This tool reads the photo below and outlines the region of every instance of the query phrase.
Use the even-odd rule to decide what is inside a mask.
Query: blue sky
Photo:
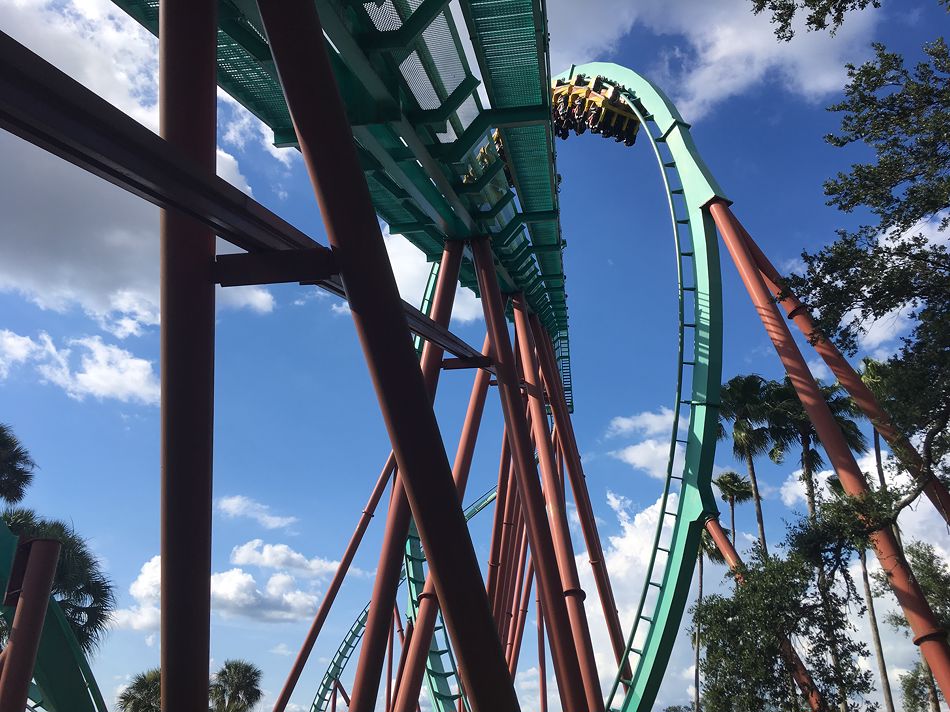
[[[158,482],[158,210],[6,134],[0,134],[4,191],[0,199],[0,420],[11,425],[40,465],[25,505],[72,522],[87,537],[115,582],[121,611],[92,667],[109,701],[132,674],[158,664],[157,624]],[[227,657],[246,657],[262,667],[269,706],[390,448],[349,316],[340,301],[300,286],[230,289],[219,293],[216,376],[213,668]],[[844,85],[843,63],[868,57],[872,40],[915,56],[946,17],[932,1],[894,3],[850,19],[835,38],[805,33],[788,45],[775,41],[765,18],[752,17],[746,1],[593,0],[580,12],[570,0],[550,0],[553,70],[595,59],[624,63],[660,83],[679,105],[709,166],[735,204],[734,210],[777,265],[791,268],[802,248],[815,249],[833,238],[833,230],[861,222],[824,205],[821,181],[865,157],[859,149],[833,149],[821,137],[837,127],[837,117],[825,111]],[[661,482],[650,474],[664,448],[675,381],[675,266],[665,203],[652,154],[642,142],[632,150],[586,135],[557,145],[572,344],[576,430],[626,626],[638,595]],[[153,129],[156,124],[156,42],[104,0],[0,0],[0,28]],[[299,156],[271,148],[256,121],[223,95],[219,104],[219,173],[317,239],[327,242]],[[725,377],[751,372],[778,378],[779,366],[732,266],[724,261]],[[377,517],[293,700],[306,709],[331,653],[369,596],[380,531]],[[790,466],[762,464],[770,541],[780,540],[786,522],[804,507]],[[501,430],[498,399],[489,399],[467,499],[471,501],[494,483]],[[458,370],[443,374],[436,405],[447,449],[454,453],[472,376]],[[386,238],[404,297],[417,302],[427,271],[413,247],[393,236]],[[663,705],[688,701],[692,651],[683,633],[659,699]],[[863,343],[865,352],[883,355],[894,349],[907,321],[898,314],[875,326]],[[485,328],[473,297],[463,292],[453,327],[472,344],[481,344]],[[903,522],[911,537],[940,531],[934,543],[950,554],[946,532],[924,503]],[[526,710],[536,710],[536,658],[526,648],[518,681]],[[893,675],[912,665],[914,652],[909,640],[887,634]],[[485,560],[490,510],[472,524],[477,551]],[[605,633],[595,624],[603,677],[610,678]],[[739,512],[740,544],[755,531],[750,508]],[[715,460],[720,468],[737,467],[724,445]],[[714,588],[721,574],[712,568],[706,583]]]

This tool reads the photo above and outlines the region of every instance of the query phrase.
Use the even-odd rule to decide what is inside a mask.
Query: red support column
[[[516,618],[514,622],[512,637],[513,643],[509,657],[509,666],[512,676],[516,675],[525,626],[528,607],[535,574],[533,560],[529,559],[524,589],[519,598],[519,605]]]
[[[619,664],[624,657],[625,641],[614,596],[607,571],[601,542],[571,419],[557,367],[553,347],[547,334],[536,315],[531,315],[531,325],[537,345],[541,370],[549,397],[552,412],[564,458],[594,578],[615,657]],[[632,677],[628,668],[627,678]]]
[[[493,517],[492,532],[486,580],[486,589],[489,600],[493,605],[493,614],[494,612],[495,591],[498,585],[502,537],[502,528],[507,507],[509,503],[509,487],[514,485],[513,479],[509,478],[510,464],[510,453],[506,428],[502,436],[502,446],[498,477],[496,488],[496,497]]]
[[[0,676],[0,710],[20,711],[26,708],[30,684],[33,674],[61,546],[57,539],[35,539],[29,542],[22,542],[21,546],[29,546],[25,569],[8,640],[3,652],[3,664]]]
[[[214,282],[215,236],[208,227],[178,212],[163,209],[160,220],[161,348],[161,684],[162,708],[179,712],[207,712],[210,646],[210,584],[211,566],[213,391],[215,314]],[[159,79],[160,131],[163,138],[212,176],[216,174],[216,83],[217,3],[212,0],[162,0],[159,5]]]
[[[532,552],[536,565],[539,586],[547,617],[548,631],[556,673],[566,712],[579,712],[586,707],[584,689],[577,657],[570,634],[570,623],[561,591],[556,559],[530,442],[530,433],[524,414],[519,381],[494,264],[494,259],[488,238],[476,238],[471,242],[485,318],[492,342],[498,388],[510,440],[515,471]]]
[[[917,479],[928,476],[923,470],[923,461],[916,449],[898,429],[867,386],[834,344],[818,330],[807,308],[797,297],[786,290],[785,281],[742,225],[736,219],[736,224],[769,290],[782,306],[788,316],[808,339],[840,383],[881,435],[908,464],[911,475]],[[950,524],[950,491],[942,482],[931,475],[924,492],[946,521]]]
[[[329,585],[306,638],[274,706],[274,712],[284,712],[287,705],[337,595],[380,499],[396,467],[395,455],[391,452],[359,520],[356,528]]]
[[[537,630],[538,650],[539,684],[539,712],[547,712],[547,691],[546,668],[546,652],[544,641],[543,611],[540,599],[540,594],[537,594],[536,599]]]
[[[563,493],[563,481],[558,476],[558,468],[552,447],[541,377],[534,336],[529,321],[528,306],[522,293],[513,298],[513,311],[521,359],[522,373],[526,386],[532,426],[544,489],[544,494],[564,596],[586,695],[589,712],[600,712],[604,706],[584,602],[586,596],[580,584]]]
[[[869,491],[866,481],[843,437],[785,322],[780,316],[742,237],[737,222],[725,203],[717,199],[710,204],[710,211],[773,344],[837,474],[846,493],[851,496],[860,497]],[[947,641],[947,631],[940,628],[934,615],[907,563],[890,527],[886,527],[871,534],[870,538],[894,593],[914,634],[914,642],[919,646],[944,696],[950,696],[950,648]]]
[[[509,666],[509,670],[513,671],[511,667],[512,652],[514,647],[517,628],[518,611],[521,604],[520,598],[523,592],[523,586],[526,575],[525,567],[528,555],[527,533],[523,532],[518,550],[517,563],[515,569],[515,575],[512,579],[510,590],[510,598],[506,607],[506,619],[503,625],[506,632],[504,636],[504,645]]]
[[[397,471],[391,498],[372,597],[379,605],[370,607],[353,685],[354,712],[369,712],[375,705],[384,658],[387,632],[392,617],[387,613],[395,600],[411,514],[402,478]],[[446,243],[432,302],[431,317],[438,325],[447,326],[450,321],[462,255],[462,243],[450,241]],[[420,366],[425,387],[433,399],[441,371],[442,350],[429,341],[424,345]]]
[[[427,576],[420,598],[419,608],[416,615],[414,637],[406,655],[406,665],[394,707],[395,712],[414,712],[421,691],[426,662],[439,611],[433,579]],[[459,503],[463,501],[491,376],[490,371],[478,370],[476,374],[454,464],[453,473],[457,489]],[[483,349],[483,355],[490,355],[489,343],[486,337]]]
[[[258,7],[303,156],[314,188],[374,385],[398,464],[400,480],[404,486],[443,608],[443,615],[459,661],[462,681],[476,712],[507,712],[520,709],[492,624],[491,614],[474,550],[461,507],[446,506],[456,495],[442,438],[412,344],[392,270],[325,45],[323,31],[312,0],[258,0]],[[373,660],[374,679],[367,679],[368,666],[364,666],[363,700],[350,706],[354,712],[369,712],[374,705],[382,663]],[[396,580],[373,592],[379,615],[388,621]]]

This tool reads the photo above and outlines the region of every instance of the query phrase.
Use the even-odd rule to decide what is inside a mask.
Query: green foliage
[[[671,705],[664,708],[663,712],[692,712],[693,708],[688,705]]]
[[[747,478],[733,471],[725,471],[713,481],[720,491],[722,500],[730,504],[743,503],[750,501],[753,496],[751,484]]]
[[[11,504],[15,504],[23,499],[26,489],[32,482],[35,464],[26,448],[20,443],[8,425],[0,423],[0,498]]]
[[[768,414],[765,379],[755,374],[735,376],[722,386],[720,398],[721,402],[720,413],[721,421],[732,422],[733,453],[739,460],[764,454],[770,446],[769,431],[763,426]],[[721,435],[725,437],[725,431],[721,429]]]
[[[778,38],[787,41],[794,37],[793,20],[800,10],[807,13],[805,24],[809,30],[823,30],[829,28],[833,35],[843,23],[846,13],[853,10],[860,10],[868,7],[879,8],[881,4],[880,0],[752,0],[754,14],[759,14],[767,10],[771,15],[771,21],[775,26],[775,33]]]
[[[209,684],[210,712],[251,712],[264,696],[260,687],[262,672],[256,665],[244,660],[232,659],[224,662],[218,672],[212,676]],[[135,676],[118,698],[117,705],[120,712],[160,712],[160,670],[155,668]]]
[[[70,625],[82,649],[87,653],[94,651],[106,632],[115,604],[114,587],[103,571],[99,561],[86,542],[71,525],[62,521],[40,517],[33,510],[22,508],[8,508],[0,516],[13,533],[21,537],[53,538],[61,542],[62,546],[53,583],[53,594]],[[4,629],[3,638],[7,637]]]
[[[907,673],[900,675],[900,683],[902,692],[904,712],[930,712],[931,708],[930,701],[930,691],[933,681],[929,673],[920,662],[917,662],[911,670]],[[938,701],[943,701],[943,696],[939,690],[935,689]]]
[[[793,21],[799,11],[806,12],[805,26],[810,31],[818,31],[828,29],[833,36],[845,20],[846,12],[868,8],[881,8],[881,0],[751,0],[754,13],[758,14],[766,10],[771,13],[771,21],[775,26],[775,34],[780,40],[790,41],[794,36]],[[950,9],[950,0],[938,0],[938,3]]]
[[[876,57],[860,66],[848,65],[848,80],[844,100],[828,109],[843,113],[841,133],[827,136],[827,142],[840,147],[860,141],[875,151],[875,163],[853,165],[850,174],[841,173],[824,185],[831,204],[849,212],[860,206],[868,207],[880,220],[877,233],[904,233],[919,222],[944,210],[950,203],[950,147],[946,139],[950,126],[950,58],[945,40],[939,39],[923,47],[929,60],[907,69],[902,55],[890,52],[880,43],[874,44]]]
[[[873,689],[871,673],[860,670],[856,661],[867,654],[865,646],[852,638],[854,630],[845,611],[843,598],[834,590],[823,595],[819,594],[814,563],[791,547],[786,558],[766,557],[758,546],[739,574],[742,582],[730,596],[716,595],[708,597],[703,604],[703,633],[706,644],[706,657],[703,663],[705,706],[707,712],[755,712],[788,708],[790,670],[781,651],[785,640],[808,640],[800,653],[819,690],[832,707],[841,690],[847,698],[849,710],[872,710],[875,706],[863,699]],[[828,663],[833,650],[839,662],[837,669]]]
[[[120,694],[117,699],[117,706],[120,712],[161,712],[160,703],[160,670],[156,668],[139,674],[133,677],[130,683]]]
[[[220,669],[212,678],[209,691],[211,704],[211,712],[250,712],[261,699],[263,694],[260,687],[262,672],[258,667],[248,661],[235,659],[225,661]]]

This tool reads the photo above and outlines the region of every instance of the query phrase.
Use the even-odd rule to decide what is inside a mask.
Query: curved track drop
[[[627,680],[619,672],[607,698],[607,709],[643,712],[651,708],[663,678],[686,605],[704,522],[719,513],[710,484],[717,433],[722,344],[722,309],[718,237],[714,223],[705,207],[712,199],[726,197],[699,156],[688,127],[664,92],[633,71],[611,63],[588,63],[554,78],[552,111],[556,120],[563,115],[564,101],[568,111],[579,105],[600,104],[595,87],[623,109],[633,113],[642,126],[639,136],[649,140],[658,161],[669,204],[677,262],[679,338],[675,404],[666,478],[660,504],[660,514],[643,588],[620,668],[622,672],[628,663],[634,674]],[[688,417],[687,433],[680,433],[680,422]],[[633,144],[619,130],[614,139]],[[675,469],[680,456],[685,464],[680,472]],[[676,493],[675,509],[669,508]]]

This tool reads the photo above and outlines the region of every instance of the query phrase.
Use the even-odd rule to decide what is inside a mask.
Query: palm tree
[[[722,386],[720,398],[720,418],[732,423],[733,452],[736,458],[745,463],[752,490],[760,541],[764,554],[768,555],[761,501],[754,463],[754,457],[767,453],[771,444],[769,428],[765,425],[769,411],[768,396],[765,379],[755,374],[735,376]],[[725,437],[725,428],[720,428],[720,439]]]
[[[817,447],[821,444],[816,431],[788,377],[781,383],[773,381],[766,384],[767,398],[770,404],[768,426],[773,446],[769,454],[775,463],[781,463],[792,446],[801,448],[800,464],[802,468],[801,478],[805,486],[809,517],[813,520],[817,517],[817,498],[813,476],[825,463]],[[858,407],[837,383],[827,387],[818,382],[819,389],[843,435],[846,444],[854,453],[864,453],[867,449],[867,440],[855,420],[860,414]]]
[[[262,692],[260,688],[262,673],[258,667],[244,660],[226,660],[219,671],[212,678],[210,688],[211,712],[249,712],[262,699]]]
[[[105,633],[115,606],[114,587],[104,573],[99,562],[84,539],[76,533],[72,526],[62,521],[39,517],[33,510],[22,508],[8,508],[0,516],[13,533],[20,537],[35,538],[52,538],[60,541],[62,546],[55,574],[52,593],[69,623],[83,651],[89,653],[95,649]],[[0,634],[5,639],[7,630],[2,630]]]
[[[155,668],[135,676],[127,687],[122,691],[117,700],[117,707],[122,712],[161,712],[160,699],[160,670]]]
[[[698,580],[697,601],[694,616],[694,643],[695,647],[694,684],[694,712],[700,712],[700,668],[701,646],[701,611],[703,596],[703,586],[704,558],[721,565],[726,563],[725,558],[707,531],[703,529],[701,533],[701,539],[697,561],[697,572]]]
[[[0,498],[11,504],[15,504],[23,499],[26,489],[30,484],[33,478],[33,472],[36,466],[29,453],[16,437],[8,425],[0,423]]]
[[[721,492],[721,498],[729,504],[732,539],[733,546],[735,546],[736,529],[735,522],[735,504],[747,502],[753,498],[753,491],[749,480],[741,475],[733,471],[726,471],[713,481]]]

